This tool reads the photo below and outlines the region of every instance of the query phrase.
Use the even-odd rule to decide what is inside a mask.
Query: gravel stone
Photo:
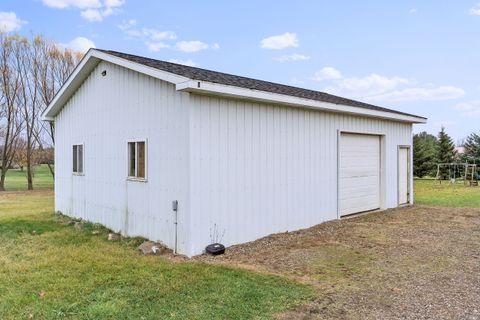
[[[202,254],[193,259],[209,263],[233,266],[261,272],[282,275],[313,286],[317,293],[315,299],[302,307],[278,315],[278,319],[480,319],[480,209],[412,206],[378,212],[352,218],[326,222],[307,229],[268,236],[252,242],[227,248],[225,255],[214,257]]]

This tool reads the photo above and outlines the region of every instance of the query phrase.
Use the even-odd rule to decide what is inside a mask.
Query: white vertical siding
[[[189,177],[188,166],[189,158],[188,139],[189,121],[188,94],[176,92],[173,85],[106,62],[101,62],[67,104],[56,118],[56,182],[55,205],[56,209],[66,214],[101,223],[115,230],[131,236],[141,236],[161,241],[170,247],[174,247],[174,215],[171,208],[172,200],[179,200],[179,252],[187,252],[189,229]],[[147,139],[147,182],[127,181],[127,139]],[[84,176],[73,176],[72,171],[72,144],[84,143]],[[102,70],[107,70],[107,77],[101,77]]]
[[[337,218],[337,152],[339,131],[381,134],[385,151],[382,149],[384,182],[385,187],[382,204],[384,208],[396,207],[398,201],[397,184],[397,145],[411,145],[411,124],[364,118],[297,108],[293,108],[197,95],[192,97],[190,127],[192,253],[199,253],[212,241],[218,240],[228,245],[249,241],[272,233],[303,228],[328,220]]]
[[[56,184],[55,203],[56,209],[66,214],[101,223],[115,230],[131,236],[141,236],[160,241],[173,248],[174,244],[174,215],[171,208],[172,200],[179,200],[178,251],[190,255],[200,253],[211,241],[220,241],[227,245],[249,241],[272,233],[303,228],[328,220],[337,218],[337,181],[338,137],[340,131],[378,134],[382,136],[382,187],[384,191],[381,202],[383,208],[396,207],[398,202],[397,161],[397,145],[411,145],[411,124],[295,108],[190,94],[176,91],[173,85],[106,62],[101,62],[62,110],[56,118]],[[147,138],[147,182],[127,181],[127,140]],[[72,171],[72,144],[84,144],[84,176],[73,176]],[[107,70],[107,77],[100,76],[102,70]]]

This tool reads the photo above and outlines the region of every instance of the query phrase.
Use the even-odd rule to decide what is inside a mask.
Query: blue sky
[[[417,125],[415,130],[436,133],[443,124],[455,140],[463,138],[473,131],[478,131],[480,117],[480,2],[476,1],[352,1],[235,1],[71,0],[2,0],[0,4],[0,25],[5,30],[22,34],[38,33],[78,50],[93,46],[189,64],[205,68],[324,91],[428,117],[428,125]]]

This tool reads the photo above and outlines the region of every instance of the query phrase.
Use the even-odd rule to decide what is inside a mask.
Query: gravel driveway
[[[374,213],[349,219],[326,222],[305,230],[272,235],[253,242],[228,248],[226,255],[215,257],[203,255],[194,258],[209,263],[232,265],[262,272],[279,274],[314,286],[317,290],[317,297],[307,305],[277,317],[282,319],[480,319],[480,209],[473,209],[414,206]]]

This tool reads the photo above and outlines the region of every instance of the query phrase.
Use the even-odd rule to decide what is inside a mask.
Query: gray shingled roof
[[[205,81],[219,84],[228,85],[249,89],[257,90],[280,94],[302,98],[325,102],[380,111],[384,111],[398,114],[422,118],[418,116],[365,103],[358,101],[340,97],[322,92],[306,89],[265,81],[213,71],[199,68],[182,65],[159,60],[138,56],[114,51],[97,49],[97,50],[134,62],[157,69],[185,77],[194,80]]]

